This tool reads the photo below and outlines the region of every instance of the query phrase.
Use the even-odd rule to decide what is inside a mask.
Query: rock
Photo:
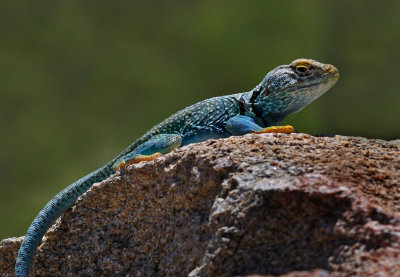
[[[303,134],[252,134],[247,136],[207,141],[178,149],[151,162],[144,162],[128,167],[93,187],[79,199],[74,207],[66,212],[47,234],[35,257],[32,269],[33,276],[263,276],[337,276],[341,275],[376,276],[395,276],[400,274],[400,142],[338,136],[330,137],[316,137]],[[11,276],[18,247],[21,242],[21,238],[4,240],[0,243],[0,276]]]

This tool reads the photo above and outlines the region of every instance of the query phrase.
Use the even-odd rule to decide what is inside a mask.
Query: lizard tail
[[[111,166],[107,165],[91,173],[70,185],[56,195],[53,199],[49,201],[32,222],[24,238],[19,250],[16,262],[14,276],[17,277],[28,277],[30,266],[37,248],[41,242],[42,238],[48,229],[57,218],[76,202],[79,196],[85,192],[96,182],[102,181],[112,174]]]

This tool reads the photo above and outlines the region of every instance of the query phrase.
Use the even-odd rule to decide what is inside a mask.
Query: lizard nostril
[[[329,65],[325,65],[324,68],[327,72],[333,75],[338,74],[338,72],[337,68],[332,65],[328,64]]]

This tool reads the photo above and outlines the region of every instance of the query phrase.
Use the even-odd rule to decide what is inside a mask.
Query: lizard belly
[[[222,129],[209,128],[205,128],[203,129],[190,131],[182,135],[182,142],[181,146],[184,146],[193,143],[201,142],[206,140],[208,139],[225,138],[230,136],[230,134],[226,131]]]

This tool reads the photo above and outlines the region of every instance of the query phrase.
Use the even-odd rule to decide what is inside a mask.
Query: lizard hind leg
[[[130,164],[138,163],[142,161],[150,161],[156,158],[173,150],[180,147],[182,143],[182,136],[175,134],[159,134],[150,139],[139,146],[131,152],[124,155],[116,160],[112,167],[115,172],[120,168]]]

